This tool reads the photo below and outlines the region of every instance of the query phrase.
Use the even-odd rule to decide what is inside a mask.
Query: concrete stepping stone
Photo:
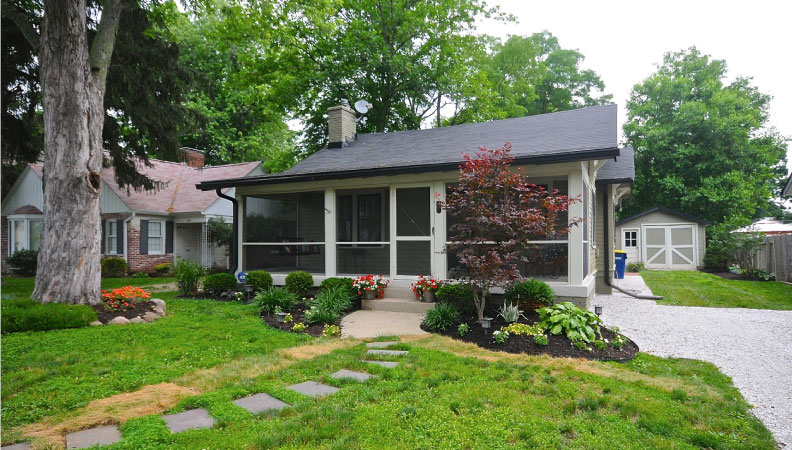
[[[398,341],[387,341],[383,342],[374,342],[366,343],[366,347],[369,348],[386,348],[390,346],[395,345],[399,343]]]
[[[95,446],[101,446],[114,444],[121,440],[121,434],[116,425],[111,425],[107,426],[102,426],[70,433],[66,435],[66,449],[78,449],[87,448]]]
[[[28,450],[32,449],[32,444],[28,442],[20,442],[22,443],[18,443],[10,445],[0,447],[0,450]]]
[[[332,374],[331,373],[331,377],[337,379],[352,379],[363,382],[373,377],[374,376],[367,373],[354,371],[342,369]]]
[[[386,361],[363,360],[362,360],[361,361],[361,362],[378,365],[387,368],[394,368],[398,366],[398,362]]]
[[[275,398],[265,393],[257,394],[235,400],[232,402],[253,414],[258,414],[267,411],[275,411],[292,406]]]
[[[408,354],[408,351],[392,350],[383,350],[371,349],[367,351],[367,354],[378,355],[399,356],[403,356]]]
[[[308,381],[297,384],[287,387],[290,389],[305,395],[313,397],[323,396],[332,394],[338,391],[339,389],[335,387],[312,381]]]
[[[211,417],[206,409],[202,408],[199,408],[176,414],[162,416],[171,432],[176,433],[191,429],[208,428],[214,426],[216,422],[214,418]]]

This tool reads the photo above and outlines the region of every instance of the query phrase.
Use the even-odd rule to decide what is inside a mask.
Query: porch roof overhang
[[[457,170],[464,160],[449,162],[418,164],[399,166],[377,167],[359,169],[295,173],[271,174],[253,177],[206,181],[195,185],[199,189],[205,191],[232,187],[280,184],[311,181],[331,180],[407,174],[452,171]],[[556,152],[551,154],[518,156],[514,157],[513,165],[534,165],[617,158],[621,150],[617,147],[610,148],[592,149],[564,152]]]

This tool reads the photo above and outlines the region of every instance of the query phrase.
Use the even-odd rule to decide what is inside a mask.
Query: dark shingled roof
[[[512,155],[517,163],[531,164],[613,157],[618,154],[617,131],[617,105],[605,105],[560,112],[494,121],[412,131],[364,134],[358,135],[356,140],[340,148],[324,148],[285,172],[241,179],[218,180],[200,183],[197,188],[206,190],[232,186],[353,177],[401,173],[416,173],[443,170],[455,170],[463,160],[463,153],[475,153],[480,147],[497,148],[509,142],[513,145]]]
[[[708,226],[713,223],[708,220],[691,215],[680,212],[669,208],[663,207],[654,207],[634,215],[623,219],[616,223],[616,227],[620,225],[638,218],[652,213],[658,211],[677,216],[686,219],[690,221],[699,223],[703,225]]]
[[[597,173],[596,182],[599,184],[612,184],[619,183],[632,184],[635,176],[634,152],[632,147],[625,147],[621,149],[621,154],[614,160],[608,161]]]

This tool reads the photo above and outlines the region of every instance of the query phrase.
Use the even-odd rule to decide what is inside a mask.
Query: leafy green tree
[[[747,77],[728,82],[726,61],[712,59],[693,47],[684,51],[667,53],[657,72],[635,86],[627,103],[628,121],[624,126],[627,143],[635,149],[636,177],[633,199],[625,205],[625,214],[631,214],[653,206],[663,206],[708,219],[717,224],[728,222],[734,227],[748,223],[758,209],[767,205],[778,186],[777,180],[785,175],[786,145],[783,139],[768,123],[769,96],[761,93]]]

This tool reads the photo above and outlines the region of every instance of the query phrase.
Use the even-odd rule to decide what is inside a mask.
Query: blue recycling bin
[[[625,270],[627,257],[626,252],[619,250],[615,250],[615,268],[616,266],[615,277],[617,279],[624,279],[625,274]]]

